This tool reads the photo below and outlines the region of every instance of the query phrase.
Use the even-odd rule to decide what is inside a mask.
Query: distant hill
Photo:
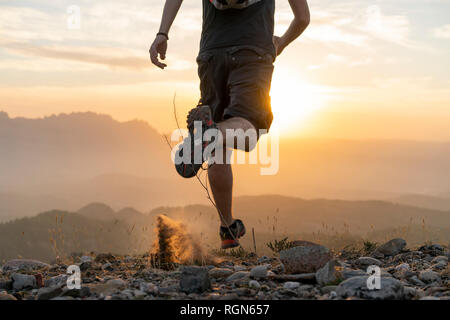
[[[0,153],[2,157],[0,164],[0,171],[2,175],[0,186],[4,188],[25,187],[34,185],[58,184],[62,181],[78,181],[92,178],[100,175],[121,172],[143,177],[164,178],[164,171],[171,167],[169,155],[163,138],[145,122],[136,120],[122,123],[114,120],[109,116],[89,113],[83,113],[61,114],[56,116],[34,119],[0,117]]]
[[[77,213],[88,218],[100,220],[111,220],[116,218],[116,214],[113,209],[106,205],[101,203],[92,203],[80,209]]]
[[[106,115],[91,113],[62,114],[38,119],[12,118],[5,113],[0,114],[0,222],[58,208],[67,211],[76,211],[87,203],[99,202],[108,204],[115,211],[125,207],[132,207],[144,213],[157,206],[182,206],[195,203],[208,204],[205,193],[196,179],[181,179],[174,170],[170,157],[170,150],[163,137],[147,123],[139,120],[119,122]],[[282,137],[280,144],[279,172],[272,176],[262,176],[258,165],[235,165],[235,195],[240,196],[246,195],[277,194],[308,199],[323,198],[329,199],[362,200],[370,199],[385,200],[395,199],[406,194],[422,194],[431,196],[450,191],[450,143],[402,141],[375,141],[308,139],[304,138],[292,139]],[[431,208],[443,208],[440,199],[431,199],[422,205]]]
[[[340,246],[351,241],[365,238],[378,241],[385,235],[405,238],[409,243],[422,242],[430,240],[446,243],[450,242],[449,212],[426,209],[380,201],[307,200],[296,198],[272,195],[253,197],[239,197],[235,199],[234,210],[236,217],[243,219],[249,231],[254,228],[259,248],[264,247],[266,242],[288,236],[292,239],[299,238],[323,242],[331,247]],[[18,219],[7,223],[0,224],[0,260],[13,258],[19,256],[49,261],[58,255],[63,256],[73,252],[108,251],[124,254],[132,252],[145,252],[150,249],[154,240],[156,216],[162,214],[183,222],[190,231],[201,237],[203,245],[208,248],[218,248],[218,218],[214,207],[205,205],[192,205],[181,207],[158,207],[146,214],[132,208],[126,208],[116,211],[103,203],[92,203],[73,213],[62,211],[51,211],[29,218]],[[252,246],[251,237],[247,236],[242,243],[248,247]]]
[[[432,209],[437,210],[446,211],[450,211],[450,198],[439,197],[435,197],[426,195],[410,194],[412,195],[405,195],[394,198],[389,200],[395,203],[405,204],[413,206]]]
[[[113,252],[126,254],[138,251],[143,252],[151,248],[152,234],[144,224],[139,228],[132,229],[126,222],[118,220],[99,220],[86,217],[80,214],[61,211],[49,211],[30,218],[22,218],[8,223],[0,224],[0,261],[21,257],[36,259],[49,262],[54,260],[58,256],[62,258],[76,252]]]
[[[306,200],[297,198],[273,195],[266,195],[262,196],[251,196],[237,197],[234,202],[234,211],[236,216],[245,219],[248,225],[261,231],[270,230],[275,227],[278,232],[289,233],[294,233],[318,231],[332,228],[337,231],[348,230],[352,233],[363,234],[370,231],[374,228],[383,229],[414,224],[421,225],[424,221],[427,226],[450,230],[449,222],[450,216],[450,211],[446,212],[392,203],[385,201],[350,201],[321,199],[313,200]],[[167,213],[173,215],[178,215],[186,221],[196,219],[198,214],[210,217],[216,215],[214,208],[207,206],[194,205],[185,207],[171,208],[164,207],[155,209],[149,214]]]

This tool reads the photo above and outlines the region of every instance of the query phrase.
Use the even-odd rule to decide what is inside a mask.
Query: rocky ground
[[[273,258],[251,254],[244,258],[227,257],[215,265],[203,266],[180,266],[170,272],[149,267],[149,256],[116,256],[109,254],[101,254],[75,257],[74,263],[80,268],[82,281],[80,290],[67,288],[67,265],[62,263],[50,265],[35,260],[12,260],[5,263],[0,274],[0,300],[70,300],[74,299],[91,300],[122,300],[126,299],[147,300],[173,299],[200,300],[234,300],[343,299],[393,299],[450,300],[449,282],[450,274],[448,263],[450,252],[448,247],[435,244],[426,245],[416,249],[406,249],[406,242],[401,239],[394,239],[363,256],[357,251],[343,251],[334,255],[325,247],[307,242],[295,242],[294,247],[280,252],[279,256]],[[378,283],[366,271],[371,266],[378,266],[381,274],[379,283],[380,288],[371,290],[370,286]]]

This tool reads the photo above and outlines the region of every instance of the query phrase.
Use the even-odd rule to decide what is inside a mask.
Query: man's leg
[[[219,214],[221,222],[221,226],[226,227],[231,225],[234,221],[232,213],[232,196],[233,180],[232,169],[230,164],[213,164],[208,170],[208,176],[210,183],[212,192]]]
[[[210,167],[208,171],[208,175],[212,192],[217,208],[218,208],[221,221],[223,227],[227,227],[234,223],[232,208],[233,178],[232,169],[226,153],[226,140],[223,139],[222,145],[218,145],[217,148],[223,148],[224,161],[223,164],[215,164]],[[254,130],[254,126],[246,119],[238,117],[233,117],[217,124],[218,129],[221,131],[223,137],[226,137],[226,130],[229,129],[236,130],[241,129],[245,132],[250,129]],[[245,146],[246,150],[243,151],[249,151],[255,147],[253,146]],[[233,148],[238,148],[239,146],[235,144]]]

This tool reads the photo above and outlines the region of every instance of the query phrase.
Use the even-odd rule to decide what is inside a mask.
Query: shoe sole
[[[232,239],[222,240],[222,243],[221,248],[225,250],[228,249],[235,248],[241,245],[238,240],[238,239],[242,238],[245,234],[246,233],[245,229],[238,235],[237,239]]]
[[[182,163],[175,165],[177,173],[182,177],[188,179],[195,177],[200,169],[202,168],[203,164],[189,164]],[[207,122],[207,125],[211,126],[214,123],[211,119],[211,115],[207,116],[209,117],[204,117],[204,113],[203,115],[200,110],[197,111],[191,115],[189,115],[188,124],[188,129],[190,125],[190,122],[197,121]],[[192,139],[192,137],[193,133],[191,132],[190,133]],[[177,151],[177,153],[178,153],[182,151]],[[190,130],[191,131],[192,127]]]

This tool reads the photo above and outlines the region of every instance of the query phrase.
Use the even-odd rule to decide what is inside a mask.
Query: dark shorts
[[[200,78],[201,104],[211,106],[215,123],[234,117],[242,117],[251,122],[257,130],[264,129],[268,131],[272,123],[273,117],[271,108],[270,93],[274,59],[273,55],[261,49],[247,46],[241,47],[222,48],[200,53],[197,59],[198,67],[198,73]]]

